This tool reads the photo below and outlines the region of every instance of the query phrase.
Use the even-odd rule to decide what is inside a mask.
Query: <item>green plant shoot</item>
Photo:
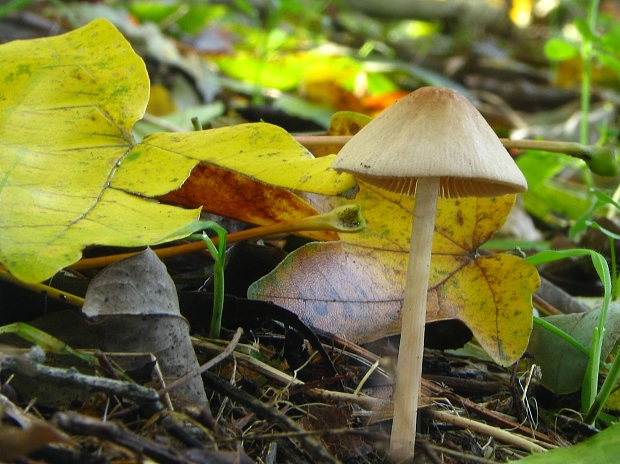
[[[612,206],[620,211],[620,204],[608,195],[591,188],[590,192],[594,195],[595,201],[587,212],[575,222],[569,233],[569,237],[573,239],[587,228],[591,227],[598,230],[608,237],[610,246],[611,270],[612,294],[611,298],[615,301],[618,297],[620,292],[620,282],[618,282],[616,253],[615,252],[615,240],[620,240],[620,235],[614,233],[604,228],[592,219],[594,213],[600,208],[604,206]]]
[[[194,234],[189,237],[192,239],[202,239],[204,242],[214,262],[214,271],[213,275],[214,283],[214,291],[213,312],[210,327],[210,338],[219,338],[221,330],[221,323],[223,311],[224,297],[224,272],[227,231],[215,222],[211,221],[201,222],[205,229],[210,229],[216,232],[218,236],[218,241],[217,248],[211,239],[207,236],[205,232],[201,234]]]
[[[590,256],[596,271],[604,286],[604,297],[598,327],[594,328],[589,355],[589,361],[582,389],[582,408],[584,412],[588,411],[589,422],[594,423],[613,388],[608,386],[597,393],[599,369],[600,371],[602,346],[605,331],[604,327],[611,298],[611,277],[608,263],[602,255],[592,250],[586,249],[573,249],[571,250],[545,250],[524,260],[531,264],[537,265],[566,258],[584,256]],[[615,385],[620,369],[620,357],[616,357],[612,365],[605,383],[610,382]],[[611,373],[615,373],[615,377],[611,378]],[[564,337],[568,341],[569,334]]]

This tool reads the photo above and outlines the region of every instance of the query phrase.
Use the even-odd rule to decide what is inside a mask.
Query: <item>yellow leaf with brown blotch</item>
[[[251,286],[249,297],[272,301],[293,311],[310,325],[344,337],[356,343],[365,343],[401,332],[400,312],[406,280],[414,198],[359,182],[360,191],[354,200],[335,198],[328,201],[334,207],[353,202],[361,205],[367,228],[358,234],[343,234],[337,243],[311,243],[292,253],[271,273]],[[498,364],[507,365],[516,361],[526,349],[532,327],[532,295],[539,285],[539,275],[532,265],[513,255],[480,256],[476,250],[499,230],[505,221],[515,200],[514,195],[495,198],[438,199],[427,300],[426,322],[449,319],[459,319],[468,326],[476,338]],[[345,135],[368,122],[370,118],[343,113],[333,118],[330,135]]]
[[[255,222],[284,220],[317,212],[284,188],[330,195],[342,193],[356,184],[351,175],[335,173],[331,166],[332,157],[317,159],[281,128],[265,123],[248,124],[196,132],[152,134],[137,144],[131,133],[132,126],[144,113],[149,93],[149,81],[144,62],[115,27],[103,18],[74,31],[54,37],[0,44],[0,168],[0,262],[19,280],[36,283],[50,278],[59,270],[80,260],[82,249],[91,245],[135,247],[159,244],[182,238],[203,227],[198,220],[200,211],[159,204],[154,198],[179,189],[196,166],[218,165],[221,184],[226,176],[250,191],[267,191],[266,183],[280,187],[270,189],[271,198],[288,199],[272,208],[266,207],[267,199],[253,205],[250,212],[227,205],[233,219],[255,218]],[[209,204],[217,204],[223,197],[214,193]],[[316,238],[336,238],[333,234],[317,234]]]

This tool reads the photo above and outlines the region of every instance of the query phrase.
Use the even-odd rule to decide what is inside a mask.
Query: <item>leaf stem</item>
[[[0,269],[0,280],[3,280],[31,291],[45,296],[68,304],[79,308],[83,307],[84,299],[80,297],[71,294],[41,283],[26,283],[18,279],[12,275],[5,269]]]
[[[315,230],[329,230],[339,232],[357,232],[363,230],[365,222],[360,212],[361,208],[359,205],[344,205],[324,214],[300,218],[292,220],[249,229],[227,235],[227,243],[233,243],[285,233]],[[69,267],[73,270],[79,270],[104,267],[127,257],[137,254],[138,252],[125,253],[94,258],[82,259]],[[178,256],[187,253],[205,250],[205,245],[203,240],[152,250],[162,259]],[[214,237],[211,242],[216,246],[218,238]]]

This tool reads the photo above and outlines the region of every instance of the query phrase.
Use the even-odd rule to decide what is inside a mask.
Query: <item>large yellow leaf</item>
[[[198,163],[212,163],[229,170],[242,173],[263,182],[281,187],[326,195],[336,195],[354,186],[356,180],[350,175],[337,173],[330,167],[335,155],[316,158],[280,127],[263,123],[254,123],[197,132],[152,134],[131,149],[112,180],[111,186],[150,196],[162,195],[178,187],[179,181],[183,182]],[[144,183],[140,176],[146,176],[154,182]]]
[[[15,276],[26,281],[39,281],[51,276],[60,268],[80,259],[82,248],[91,243],[132,246],[160,242],[164,237],[188,234],[180,229],[197,218],[197,212],[164,206],[118,191],[106,189],[111,175],[132,141],[129,129],[142,114],[148,98],[148,79],[144,64],[114,27],[100,19],[72,33],[46,39],[13,42],[0,47],[0,161],[0,259]]]
[[[136,146],[129,130],[143,113],[148,99],[149,85],[144,64],[117,30],[105,20],[97,20],[78,30],[52,38],[13,42],[0,47],[0,170],[0,261],[18,278],[31,282],[43,280],[79,259],[83,248],[92,244],[124,246],[136,246],[161,243],[185,236],[195,230],[198,211],[166,206],[142,197],[162,195],[181,186],[197,163],[220,163],[227,169],[248,174],[253,178],[285,187],[331,194],[348,189],[354,182],[351,176],[337,174],[329,167],[331,159],[316,159],[282,129],[264,123],[184,134],[154,134]]]
[[[253,285],[249,292],[250,297],[272,301],[296,312],[305,322],[358,343],[365,343],[400,331],[400,307],[404,292],[414,198],[362,184],[354,203],[360,203],[368,227],[359,234],[342,234],[341,242],[322,244],[309,244],[293,253],[273,272]],[[503,254],[487,257],[477,255],[477,248],[494,235],[504,222],[514,202],[514,195],[498,198],[482,199],[472,198],[453,200],[440,198],[436,221],[427,305],[427,321],[457,318],[464,322],[497,363],[507,365],[517,360],[526,349],[532,325],[531,295],[538,286],[539,278],[535,268],[517,257]],[[338,198],[332,203],[347,203]]]

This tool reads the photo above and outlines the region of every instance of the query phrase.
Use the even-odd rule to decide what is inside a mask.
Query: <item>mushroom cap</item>
[[[527,190],[527,181],[493,130],[474,106],[461,94],[451,89],[439,87],[422,87],[397,101],[386,109],[346,143],[332,164],[334,170],[352,173],[359,179],[382,188],[400,193],[414,194],[418,177],[440,177],[440,196],[448,198],[469,197],[490,197],[521,192]]]

